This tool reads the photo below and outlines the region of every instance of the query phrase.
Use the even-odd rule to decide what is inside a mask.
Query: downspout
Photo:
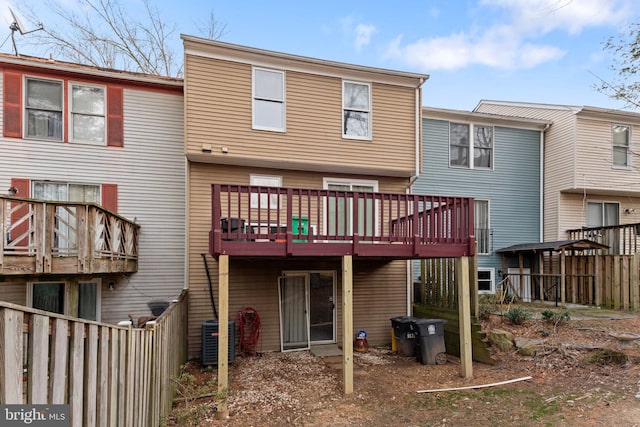
[[[420,172],[420,162],[421,154],[420,150],[421,146],[421,111],[422,107],[421,92],[421,88],[427,79],[421,77],[415,91],[415,170],[413,176],[411,176],[407,190],[407,194],[412,194],[412,186],[419,176]],[[406,313],[410,316],[412,315],[413,281],[412,260],[406,260],[406,275],[407,281],[406,288]]]

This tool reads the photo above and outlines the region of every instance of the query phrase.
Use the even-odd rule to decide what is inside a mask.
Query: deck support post
[[[218,283],[219,287],[218,292],[219,309],[218,330],[218,363],[217,380],[218,390],[217,399],[218,405],[216,415],[216,419],[225,419],[229,416],[227,399],[228,393],[228,351],[229,335],[228,331],[229,311],[229,255],[220,255],[218,258],[218,266],[219,270],[218,277]]]
[[[456,266],[458,290],[459,324],[460,347],[461,370],[460,375],[464,378],[470,378],[473,376],[472,359],[471,325],[470,283],[469,278],[469,257],[464,256],[456,258]]]
[[[343,364],[344,386],[344,394],[353,394],[353,270],[352,265],[353,261],[351,255],[347,255],[342,257],[342,277],[343,321]]]

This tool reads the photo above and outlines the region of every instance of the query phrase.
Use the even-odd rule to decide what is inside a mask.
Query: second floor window
[[[492,162],[493,148],[493,127],[491,126],[460,123],[450,123],[450,166],[458,167],[491,169],[493,164]],[[472,151],[473,156],[469,156]]]
[[[629,158],[630,138],[630,127],[626,125],[613,125],[612,131],[613,135],[612,140],[613,145],[612,148],[612,165],[615,167],[621,167],[625,168],[630,166]]]
[[[57,140],[62,140],[63,126],[63,106],[62,81],[33,79],[29,78],[26,82],[26,133],[27,137]]]
[[[97,87],[74,84],[71,87],[71,140],[75,142],[81,142],[97,144],[104,144],[106,136],[105,121],[105,90],[101,87]]]
[[[254,68],[253,89],[253,128],[262,130],[285,131],[285,97],[284,72],[276,70],[271,70],[258,68]]]
[[[371,135],[371,108],[370,85],[365,83],[343,82],[343,137],[358,139],[370,139]]]

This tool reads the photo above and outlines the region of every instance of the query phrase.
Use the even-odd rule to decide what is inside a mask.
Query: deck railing
[[[583,227],[579,229],[575,229],[567,230],[567,235],[569,239],[586,239],[598,242],[609,246],[609,249],[599,250],[599,253],[605,255],[631,255],[637,253],[640,246],[638,242],[640,235],[640,223],[635,223],[631,224],[594,227]]]
[[[434,256],[469,256],[474,254],[475,239],[474,235],[473,202],[471,198],[371,192],[213,184],[212,189],[212,224],[210,238],[210,250],[213,255],[225,254],[254,256],[267,255],[331,256],[336,255],[381,256],[404,258],[414,258]]]
[[[3,233],[0,237],[0,274],[17,275],[48,273],[57,274],[88,274],[118,272],[137,272],[138,244],[138,225],[97,205],[90,203],[47,201],[0,196],[0,229]]]

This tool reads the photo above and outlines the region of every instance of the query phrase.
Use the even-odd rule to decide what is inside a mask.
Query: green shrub
[[[570,320],[570,315],[568,311],[563,312],[546,309],[541,312],[541,315],[543,320],[556,326],[562,323],[564,323]]]
[[[531,313],[525,310],[520,307],[512,307],[505,313],[505,317],[512,323],[516,325],[520,325],[524,324],[524,322],[532,317]]]

